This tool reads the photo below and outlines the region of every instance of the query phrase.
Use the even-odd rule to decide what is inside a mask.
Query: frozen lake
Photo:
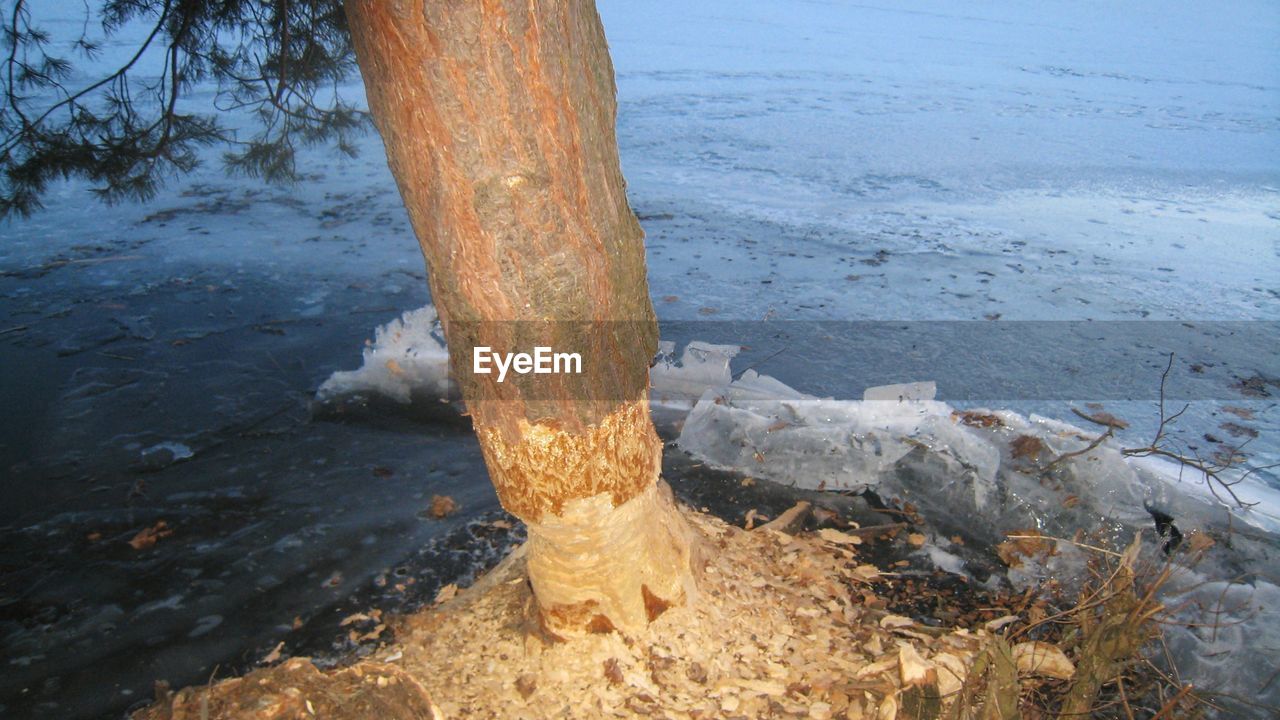
[[[1251,467],[1280,462],[1280,66],[1280,7],[1273,3],[955,3],[607,2],[600,6],[618,74],[620,147],[631,200],[648,234],[650,285],[665,337],[745,344],[734,371],[751,366],[811,395],[856,398],[867,385],[936,380],[940,398],[961,406],[991,405],[1071,420],[1071,408],[1096,401],[1131,424],[1124,437],[1135,444],[1155,433],[1160,374],[1171,351],[1170,398],[1191,405],[1176,429],[1181,447],[1208,457],[1244,443]],[[309,150],[296,188],[223,176],[215,158],[144,206],[100,207],[79,182],[54,187],[44,212],[0,228],[0,467],[5,469],[0,518],[0,714],[101,717],[146,698],[157,676],[183,685],[252,664],[283,640],[286,650],[325,648],[340,616],[377,600],[392,609],[423,601],[509,541],[485,529],[500,513],[467,428],[432,414],[311,415],[311,397],[332,371],[354,368],[375,327],[428,302],[422,262],[375,136],[355,161]],[[463,511],[439,523],[419,517],[434,493],[455,496]],[[151,548],[135,551],[126,541],[163,519],[174,532]],[[1280,485],[1272,469],[1250,478],[1260,493]],[[78,1],[47,11],[74,27]],[[1275,583],[1277,566],[1267,561],[1249,572]],[[407,576],[420,587],[395,593]]]

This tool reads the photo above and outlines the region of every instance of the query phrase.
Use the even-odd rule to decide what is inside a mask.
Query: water
[[[1280,315],[1280,83],[1274,59],[1280,10],[1268,2],[1219,7],[1056,3],[965,8],[926,2],[894,7],[761,1],[752,3],[602,3],[620,86],[619,138],[631,199],[647,231],[651,289],[667,337],[750,344],[739,360],[810,394],[857,397],[862,386],[935,379],[941,398],[1071,419],[1070,408],[1095,399],[1130,422],[1133,441],[1150,436],[1165,351],[1176,351],[1173,390],[1193,405],[1179,423],[1179,441],[1207,454],[1244,440],[1255,466],[1280,461],[1280,363],[1268,344]],[[286,653],[345,647],[341,616],[371,606],[410,607],[489,560],[512,538],[491,528],[500,513],[471,435],[445,411],[410,417],[377,407],[340,416],[313,414],[312,394],[333,371],[354,368],[375,327],[427,302],[422,263],[375,137],[354,162],[317,149],[304,155],[305,183],[281,189],[223,176],[212,162],[144,206],[101,207],[75,182],[54,187],[45,213],[5,226],[0,251],[0,445],[5,498],[0,508],[0,713],[22,716],[109,717],[148,696],[154,679],[186,684],[247,667],[284,640]],[[1156,321],[1193,324],[1170,349],[1144,331],[1117,345],[1110,372],[1143,391],[1132,397],[1090,394],[1060,365],[1064,342],[1012,343],[996,367],[1020,369],[1014,391],[996,392],[986,361],[957,352],[917,352],[904,340],[828,342],[832,329],[898,320],[968,338],[987,324]],[[691,467],[670,451],[667,472],[683,496],[731,514],[752,501],[736,483]],[[434,493],[453,496],[462,511],[440,522],[420,517]],[[128,541],[163,519],[172,534],[138,551]],[[1244,323],[1249,343],[1222,339],[1229,323]],[[1274,566],[1250,569],[1275,581]]]

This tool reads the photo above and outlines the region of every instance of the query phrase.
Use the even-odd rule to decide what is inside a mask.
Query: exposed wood
[[[646,398],[626,405],[594,426],[578,434],[567,432],[552,424],[519,422],[519,442],[509,442],[498,428],[477,425],[476,429],[492,480],[505,508],[528,522],[538,522],[545,514],[560,515],[567,501],[607,494],[615,506],[621,505],[654,485],[661,466],[661,442],[653,428]]]
[[[672,606],[682,604],[697,593],[688,573],[671,573],[672,568],[689,568],[694,560],[690,556],[692,544],[686,524],[678,514],[668,489],[662,483],[615,507],[607,494],[571,502],[560,516],[546,516],[542,522],[529,523],[528,576],[541,609],[542,629],[557,638],[611,630],[632,630],[645,626]]]

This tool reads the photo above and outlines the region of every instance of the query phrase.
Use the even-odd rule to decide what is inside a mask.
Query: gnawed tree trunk
[[[428,267],[431,292],[447,334],[454,377],[459,382],[500,501],[529,525],[529,573],[545,628],[558,635],[637,627],[693,594],[689,534],[660,483],[661,447],[648,410],[648,365],[656,350],[657,328],[647,287],[642,231],[627,202],[616,145],[613,71],[600,21],[592,0],[346,0],[346,9],[372,112]],[[498,352],[532,352],[536,345],[582,355],[582,374],[499,376],[473,373],[473,348],[483,346]]]

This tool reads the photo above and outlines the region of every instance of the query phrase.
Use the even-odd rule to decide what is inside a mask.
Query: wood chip
[[[1016,666],[1020,675],[1036,675],[1066,680],[1074,676],[1075,672],[1074,665],[1061,649],[1051,643],[1037,642],[1026,642],[1015,645],[1012,652]]]
[[[1019,616],[1015,615],[1006,615],[990,621],[985,624],[984,627],[987,631],[993,633],[998,631],[1002,628],[1015,621],[1019,620]]]
[[[281,657],[285,642],[281,641],[275,646],[273,650],[260,661],[260,664],[267,665],[277,662]]]
[[[899,647],[898,659],[900,680],[904,686],[920,686],[936,684],[937,680],[937,672],[933,664],[925,660],[911,644],[904,644]]]
[[[821,528],[817,534],[824,541],[839,545],[860,545],[863,541],[861,537],[843,532],[832,528]]]
[[[457,511],[459,507],[451,496],[433,495],[427,513],[432,519],[442,519]]]
[[[133,537],[128,543],[134,550],[141,550],[149,548],[153,546],[161,539],[171,536],[174,530],[169,526],[165,520],[159,520],[152,526],[139,531]]]
[[[937,670],[939,694],[945,697],[950,696],[960,690],[968,674],[968,663],[952,653],[939,653],[931,658]]]
[[[537,689],[537,677],[532,674],[524,674],[516,679],[515,685],[517,690],[522,697],[527,700]]]
[[[458,591],[458,586],[454,583],[450,583],[440,588],[434,599],[434,603],[438,605],[447,602],[455,597]]]
[[[780,682],[771,680],[739,679],[734,683],[744,689],[758,694],[772,696],[781,696],[786,694],[786,685]]]
[[[802,526],[806,518],[811,514],[812,504],[806,501],[801,501],[781,514],[776,518],[763,525],[759,529],[768,529],[783,533],[794,533]]]

